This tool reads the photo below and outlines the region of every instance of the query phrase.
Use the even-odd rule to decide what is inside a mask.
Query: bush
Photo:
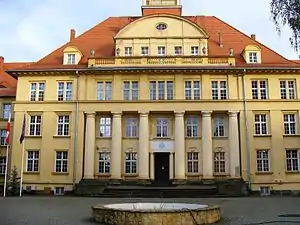
[[[18,176],[18,171],[15,165],[11,170],[8,178],[7,185],[7,192],[9,196],[15,196],[19,195],[20,179]]]

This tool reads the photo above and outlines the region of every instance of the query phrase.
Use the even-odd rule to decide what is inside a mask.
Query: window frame
[[[167,118],[156,118],[155,134],[156,138],[168,138],[169,136],[169,119]]]
[[[104,115],[99,117],[99,137],[104,138],[111,138],[112,136],[112,117],[110,116],[104,116]],[[104,129],[102,135],[102,129],[101,131],[102,127]],[[104,123],[101,122],[104,121]]]
[[[288,99],[292,100],[297,99],[296,86],[296,80],[281,80],[279,81],[280,93],[280,98],[289,100]],[[292,88],[290,85],[291,83],[293,86]]]
[[[59,150],[55,151],[55,173],[68,173],[69,169],[68,167],[69,165],[68,160],[69,162],[69,155],[68,151],[64,150]],[[61,158],[59,160],[58,156],[59,152],[61,154]],[[67,157],[64,157],[65,156]]]
[[[73,99],[73,82],[71,81],[58,81],[57,84],[57,100],[60,101],[72,101]],[[59,85],[63,84],[62,85],[62,86]]]
[[[298,121],[297,114],[295,113],[289,112],[291,113],[288,112],[284,113],[283,114],[283,121],[284,135],[297,135],[298,133]],[[294,132],[293,134],[292,129],[291,125],[294,124]],[[294,120],[293,122],[290,117],[293,116]],[[287,131],[286,128],[287,128],[286,125],[288,125],[288,132],[285,131]],[[285,119],[287,115],[288,121],[285,120]]]
[[[254,135],[259,136],[269,135],[269,114],[267,113],[263,113],[263,112],[261,113],[255,113],[254,116]],[[265,134],[264,131],[264,124],[265,126]],[[263,120],[264,118],[262,117],[265,117],[265,121]],[[258,128],[260,129],[257,129]],[[260,132],[257,132],[258,131]]]
[[[285,156],[286,172],[300,172],[300,151],[299,149],[295,149],[291,148],[292,149],[287,149],[286,148],[285,153],[286,151]],[[290,151],[296,151],[296,156],[298,157],[294,158],[296,157],[288,157],[288,152]],[[290,162],[291,167],[290,168],[289,170],[289,165],[288,161],[292,161],[292,162]],[[296,162],[296,165],[293,163],[294,162]],[[295,160],[293,161],[291,160]],[[297,168],[294,168],[295,167]]]
[[[106,81],[102,80],[104,81],[100,80],[102,81],[97,81],[97,100],[100,101],[108,101],[112,100],[113,86],[113,82],[109,80]]]
[[[214,174],[226,174],[227,170],[226,172],[226,163],[227,165],[226,158],[226,152],[224,151],[214,151],[213,155],[214,157],[213,161],[213,165],[214,169],[213,168]],[[221,158],[216,159],[216,155],[217,157],[219,154],[219,158],[220,156]],[[223,168],[224,170],[224,171],[222,170]]]
[[[131,152],[125,152],[125,158],[124,162],[125,166],[124,171],[126,175],[136,175],[138,172],[138,155],[137,155],[138,153],[134,151],[129,151]],[[128,169],[130,170],[127,170]]]
[[[259,79],[257,80],[251,80],[251,96],[253,100],[265,100],[269,99],[269,95],[268,80],[266,79]],[[264,86],[264,87],[261,86],[265,85]]]
[[[190,174],[198,174],[200,173],[199,166],[200,153],[197,151],[188,151],[186,154],[186,159],[187,173]],[[192,157],[189,157],[190,156]]]
[[[26,153],[26,172],[38,173],[40,169],[39,166],[40,168],[40,151],[38,150],[27,150]],[[32,161],[32,170],[29,170],[29,161]],[[32,158],[29,158],[29,153],[33,152],[31,153],[33,153]],[[37,170],[34,169],[38,168],[37,169]],[[37,157],[36,155],[37,152]]]
[[[260,149],[256,151],[256,171],[259,173],[263,173],[270,172],[271,170],[270,165],[270,150],[268,149]],[[266,155],[263,154],[266,153]],[[266,156],[268,157],[265,157]]]
[[[70,115],[57,115],[57,136],[70,136]],[[60,118],[62,118],[62,122],[60,122]],[[61,126],[61,130],[60,132],[60,128]]]
[[[42,134],[42,115],[30,115],[29,118],[28,135],[29,136],[41,136]]]

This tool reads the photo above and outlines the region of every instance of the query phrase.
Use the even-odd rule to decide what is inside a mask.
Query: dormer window
[[[182,46],[175,46],[174,52],[175,56],[178,55],[182,55]]]
[[[124,51],[125,49],[125,56],[132,56],[132,47],[125,47]]]
[[[258,63],[258,61],[257,52],[250,52],[249,55],[249,63]]]
[[[260,64],[262,61],[262,55],[261,48],[257,45],[250,44],[252,45],[247,45],[244,50],[242,54],[243,57],[246,63],[251,64]]]
[[[191,54],[192,56],[196,56],[199,55],[199,47],[197,46],[192,46],[191,49]]]
[[[164,46],[158,46],[158,56],[165,56],[166,54],[166,47]]]
[[[75,64],[75,54],[68,54],[68,64]]]

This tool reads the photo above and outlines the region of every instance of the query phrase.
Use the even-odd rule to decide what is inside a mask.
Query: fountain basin
[[[220,206],[213,206],[197,204],[173,203],[124,203],[120,204],[98,205],[92,207],[94,221],[108,225],[153,225],[157,224],[162,225],[179,225],[212,224],[220,221],[221,217]]]

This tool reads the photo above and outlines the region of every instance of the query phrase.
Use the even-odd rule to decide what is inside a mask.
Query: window
[[[296,115],[294,114],[284,114],[284,134],[287,135],[292,135],[296,134]]]
[[[286,161],[287,171],[290,172],[296,171],[300,171],[299,167],[300,161],[300,151],[296,149],[289,149],[291,150],[286,150]]]
[[[214,172],[217,173],[224,173],[226,172],[225,161],[225,152],[214,152]]]
[[[0,139],[0,146],[6,146],[6,138],[7,130],[5,129],[1,129],[0,132],[0,136],[1,134]]]
[[[27,160],[26,171],[29,172],[38,172],[39,170],[39,151],[27,151]]]
[[[187,155],[187,167],[188,173],[198,173],[199,171],[199,156],[198,152],[188,152]]]
[[[295,81],[293,80],[281,80],[280,83],[280,91],[281,99],[295,99],[296,97],[295,85]]]
[[[137,153],[131,152],[125,154],[125,173],[128,174],[136,174],[137,172]]]
[[[189,137],[198,137],[198,118],[196,117],[189,116],[187,117],[186,128],[186,136]]]
[[[180,46],[175,46],[174,50],[174,54],[175,56],[178,55],[182,55],[182,47]]]
[[[101,117],[100,120],[100,137],[111,137],[111,118],[109,117]]]
[[[59,116],[58,117],[58,122],[57,131],[57,135],[62,136],[68,136],[69,134],[69,115],[61,115]]]
[[[156,122],[156,136],[159,137],[168,137],[168,119],[164,118],[158,118]]]
[[[41,134],[41,119],[42,121],[41,115],[37,115],[33,116],[30,116],[29,127],[29,135],[34,136],[40,136]]]
[[[156,25],[156,29],[160,31],[168,29],[167,28],[167,24],[163,23],[160,23]]]
[[[188,100],[200,100],[200,81],[185,81],[185,99]]]
[[[173,81],[157,81],[159,82],[154,81],[150,81],[149,85],[150,91],[150,100],[173,100],[174,90],[174,86]],[[166,90],[168,91],[165,91]]]
[[[58,82],[58,101],[68,101],[72,100],[72,82]]]
[[[255,114],[254,117],[255,131],[255,135],[267,135],[268,133],[268,125],[267,114]]]
[[[141,55],[144,56],[148,56],[149,54],[149,47],[141,47]]]
[[[55,168],[55,172],[60,173],[64,173],[68,172],[68,152],[66,151],[57,151],[56,153]]]
[[[252,86],[252,99],[267,99],[268,97],[267,85],[267,81],[263,80],[259,80],[261,81],[253,81],[251,82]]]
[[[138,93],[139,89],[138,85],[138,81],[124,81],[123,84],[123,96],[124,100],[138,100],[138,95],[139,97]]]
[[[40,82],[36,83],[31,83],[30,90],[30,101],[44,101],[45,87],[45,83],[43,82]]]
[[[138,124],[137,118],[126,118],[126,137],[135,137],[139,136],[136,134],[138,133],[137,130],[138,129],[137,122]]]
[[[109,174],[110,172],[110,153],[108,152],[99,152],[99,165],[98,170],[99,174]]]
[[[191,49],[191,54],[192,56],[196,56],[199,55],[199,47],[197,46],[192,46]]]
[[[125,56],[132,56],[132,47],[125,47]]]
[[[166,47],[164,46],[158,46],[158,56],[165,56],[166,54]]]
[[[112,92],[112,82],[110,81],[99,81],[101,82],[97,82],[97,100],[111,100]]]
[[[249,63],[258,63],[258,61],[257,52],[250,52],[249,55]]]
[[[71,64],[75,64],[75,57],[76,59],[75,54],[68,54],[68,62],[66,63]]]
[[[11,113],[11,104],[9,103],[4,103],[2,106],[3,119],[9,119],[9,117]]]
[[[257,151],[257,171],[260,172],[270,172],[269,155],[269,151],[267,150],[261,150]]]
[[[0,159],[0,175],[5,175],[6,169],[6,157],[5,156],[1,156]]]
[[[214,130],[214,137],[225,137],[225,130],[224,117],[223,117],[218,116],[213,118]]]
[[[221,99],[222,100],[227,99],[227,82],[225,81],[212,81],[212,99],[215,100]]]

